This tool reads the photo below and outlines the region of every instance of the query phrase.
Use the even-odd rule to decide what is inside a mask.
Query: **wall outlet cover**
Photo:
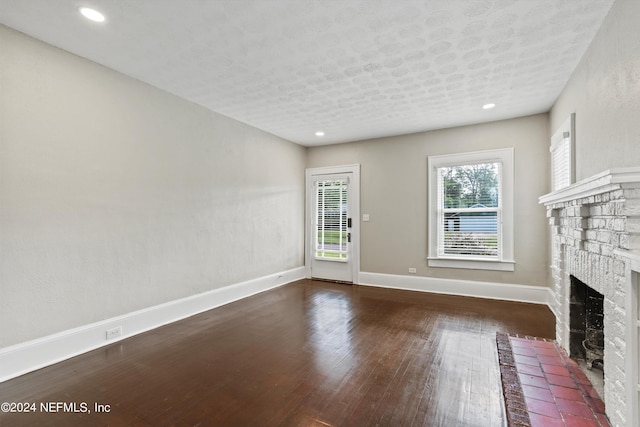
[[[106,331],[106,339],[108,340],[116,338],[121,336],[122,334],[122,326],[118,326],[118,327],[110,329]]]

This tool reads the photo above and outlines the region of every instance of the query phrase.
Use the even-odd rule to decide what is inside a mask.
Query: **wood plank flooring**
[[[554,339],[554,317],[546,306],[336,284],[305,279],[177,322],[0,384],[0,402],[37,403],[36,413],[0,413],[0,425],[7,426],[356,426],[500,426],[505,423],[495,340],[496,331]],[[85,402],[91,413],[43,412],[39,406],[44,402],[75,403],[81,412]],[[94,404],[109,405],[109,413],[96,413]]]

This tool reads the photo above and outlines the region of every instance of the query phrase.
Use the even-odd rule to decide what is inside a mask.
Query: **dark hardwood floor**
[[[554,321],[551,311],[543,306],[302,280],[177,322],[0,384],[0,402],[37,403],[36,413],[0,413],[1,426],[170,426],[501,426],[504,422],[502,398],[495,340],[495,331],[554,338]],[[91,413],[41,413],[40,402],[74,402],[80,412],[84,401]],[[94,404],[109,405],[109,413],[96,413]]]

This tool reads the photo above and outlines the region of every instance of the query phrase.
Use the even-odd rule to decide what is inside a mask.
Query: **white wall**
[[[550,116],[550,132],[553,133],[572,112],[576,112],[576,180],[584,179],[610,168],[640,165],[640,0],[616,0],[590,46],[551,111]]]
[[[305,149],[218,114],[4,27],[0,26],[0,273],[0,348],[261,276],[304,265],[304,191]]]
[[[524,285],[549,286],[548,253],[549,243],[545,209],[538,204],[538,197],[548,192],[549,182],[548,120],[547,113],[522,118],[415,134],[313,148],[308,149],[308,167],[316,167],[361,163],[361,212],[370,214],[370,222],[361,223],[361,270],[366,272],[399,275],[408,275],[408,267],[416,267],[418,276]],[[506,272],[433,268],[427,267],[427,156],[493,149],[515,147],[515,272]]]

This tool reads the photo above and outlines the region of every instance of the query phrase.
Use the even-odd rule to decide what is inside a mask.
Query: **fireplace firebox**
[[[582,359],[586,361],[586,368],[603,370],[604,344],[604,295],[598,292],[573,276],[570,276],[570,340],[569,344],[570,356],[575,359]]]

